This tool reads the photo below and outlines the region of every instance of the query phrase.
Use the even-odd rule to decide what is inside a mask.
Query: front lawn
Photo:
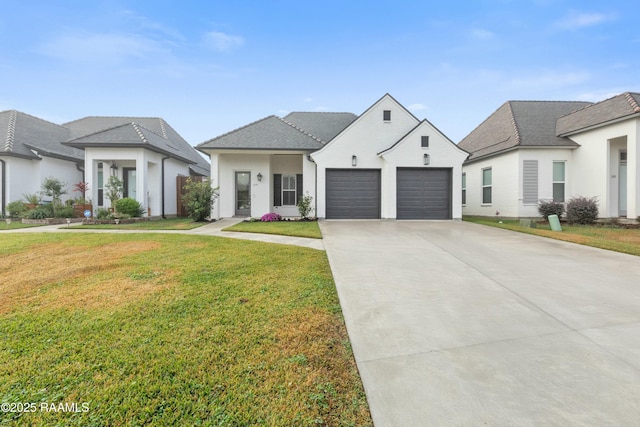
[[[372,425],[366,400],[350,347],[326,254],[316,250],[257,242],[205,236],[154,234],[60,234],[30,233],[3,235],[0,250],[0,401],[5,409],[34,402],[34,412],[0,411],[0,425],[93,425],[176,425],[353,426]],[[71,412],[55,410],[66,406]]]
[[[12,219],[11,224],[7,224],[5,219],[0,219],[0,231],[7,230],[11,230],[23,228],[38,227],[38,226],[47,225],[45,224],[23,224],[20,219]]]
[[[321,239],[322,237],[317,221],[286,221],[264,222],[261,221],[249,222],[244,221],[223,229],[223,231],[232,231],[282,235],[289,236],[312,238]]]
[[[133,223],[119,224],[89,224],[77,226],[78,228],[93,229],[115,229],[138,230],[188,230],[200,227],[208,223],[205,222],[195,222],[189,218],[166,218],[168,219],[163,219],[143,221]]]
[[[557,232],[551,231],[548,224],[537,224],[536,228],[521,227],[518,220],[499,220],[495,218],[479,217],[469,217],[465,216],[464,220],[476,223],[556,239],[630,254],[640,256],[640,229],[637,228],[633,229],[624,228],[609,224],[599,224],[591,226],[562,224],[562,232]]]

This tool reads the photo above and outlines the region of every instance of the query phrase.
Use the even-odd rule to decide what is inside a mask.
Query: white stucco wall
[[[636,218],[640,213],[640,178],[639,174],[640,156],[638,148],[640,144],[640,119],[636,118],[608,125],[570,136],[571,139],[580,144],[573,157],[572,180],[572,195],[580,195],[588,197],[597,196],[599,200],[599,217],[618,217],[618,157],[620,150],[627,148],[627,218]]]
[[[388,204],[391,196],[387,183],[390,172],[389,168],[385,168],[385,161],[377,154],[389,148],[418,124],[418,120],[400,105],[391,97],[386,95],[375,104],[321,150],[311,154],[317,166],[317,216],[322,218],[326,216],[326,188],[325,184],[326,170],[331,168],[360,169],[380,169],[382,177],[382,218],[395,218],[395,207],[391,214]],[[383,121],[383,110],[391,110],[391,121]],[[352,158],[355,154],[357,158],[357,166],[352,167]],[[393,198],[395,203],[395,192]]]
[[[429,168],[446,168],[452,170],[452,219],[462,219],[461,182],[463,161],[467,158],[468,154],[456,146],[429,123],[424,121],[398,144],[388,151],[382,154],[385,164],[383,171],[383,188],[386,188],[385,197],[382,201],[382,217],[387,218],[395,218],[397,213],[397,168],[406,167]],[[429,136],[429,148],[421,147],[421,136]],[[429,154],[430,162],[428,166],[424,166],[424,154]]]

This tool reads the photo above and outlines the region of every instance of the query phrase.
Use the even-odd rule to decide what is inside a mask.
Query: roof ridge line
[[[149,142],[144,134],[140,128],[141,126],[139,125],[135,122],[131,122],[131,124],[136,132],[139,136],[143,143],[148,144],[149,144]]]
[[[157,119],[159,120],[163,138],[168,140],[168,137],[165,126],[165,122],[164,119],[160,118]]]
[[[515,117],[511,103],[514,101],[509,101],[508,105],[511,118],[511,122],[513,126],[515,136],[516,140],[516,145],[521,145],[521,138],[520,134]]]
[[[5,141],[4,152],[8,152],[12,151],[14,143],[15,137],[15,132],[17,117],[17,110],[11,110],[10,114],[9,121],[7,128],[7,133]]]
[[[630,92],[625,92],[624,95],[627,101],[628,101],[634,112],[640,112],[640,106],[633,97],[632,97]]]
[[[274,116],[276,117],[283,122],[304,134],[321,143],[324,144],[324,141],[305,130],[285,120],[285,119],[278,116]]]

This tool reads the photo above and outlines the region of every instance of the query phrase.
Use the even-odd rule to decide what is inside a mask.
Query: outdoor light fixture
[[[118,225],[120,221],[119,219],[115,219],[115,224]]]
[[[257,175],[257,179],[258,181],[262,181],[262,177],[263,177],[261,173],[258,173]]]
[[[423,156],[423,164],[425,165],[429,165],[430,163],[430,155],[426,153]]]
[[[67,227],[69,228],[69,225],[71,221],[69,218],[66,218]]]
[[[353,167],[357,166],[357,157],[356,155],[352,155],[352,162],[351,162]]]

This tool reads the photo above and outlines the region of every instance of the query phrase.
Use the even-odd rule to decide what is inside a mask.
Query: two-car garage
[[[396,168],[396,219],[452,219],[452,181],[451,168]],[[326,219],[374,219],[381,218],[381,169],[326,169]]]

